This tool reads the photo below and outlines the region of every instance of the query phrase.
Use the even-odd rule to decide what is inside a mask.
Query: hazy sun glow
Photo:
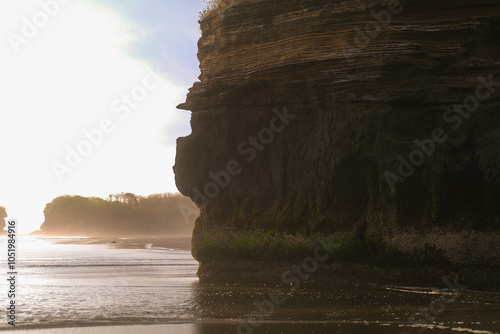
[[[158,64],[156,68],[142,60],[129,56],[124,50],[148,34],[134,25],[90,1],[76,2],[60,5],[59,11],[26,43],[19,45],[17,54],[8,38],[2,38],[0,45],[0,88],[2,92],[0,120],[0,154],[2,158],[0,169],[0,205],[6,206],[9,216],[19,218],[19,228],[23,233],[35,230],[43,221],[43,207],[55,197],[66,194],[104,197],[111,193],[126,191],[144,195],[156,192],[176,191],[171,167],[174,163],[176,136],[189,134],[189,114],[175,109],[176,105],[184,100],[187,87],[174,83]],[[22,34],[23,17],[30,18],[41,10],[37,1],[9,1],[0,3],[1,36],[7,36],[11,33]],[[80,148],[86,155],[69,167],[67,161],[69,152]],[[91,140],[84,133],[93,133],[95,142],[90,148],[81,142]],[[108,132],[98,136],[94,130],[98,130],[103,121]],[[65,165],[69,168],[58,174],[53,164]]]

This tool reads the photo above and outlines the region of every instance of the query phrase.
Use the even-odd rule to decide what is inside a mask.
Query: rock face
[[[202,37],[199,42],[200,81],[194,84],[181,108],[192,111],[192,135],[178,139],[175,172],[178,189],[197,203],[201,210],[193,235],[193,254],[201,263],[199,274],[203,276],[233,274],[237,270],[223,269],[227,263],[238,266],[238,272],[252,274],[256,270],[241,264],[269,260],[280,262],[299,260],[310,252],[318,235],[336,250],[324,270],[336,263],[355,263],[370,266],[391,265],[438,266],[457,271],[479,266],[483,273],[478,282],[498,279],[500,227],[500,0],[420,0],[408,1],[344,0],[239,0],[212,12],[201,21]]]

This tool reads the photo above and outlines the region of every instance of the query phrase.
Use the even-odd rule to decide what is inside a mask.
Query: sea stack
[[[500,4],[497,0],[421,0],[415,1],[381,0],[312,1],[238,0],[213,10],[200,20],[202,36],[198,44],[201,75],[179,108],[192,111],[192,134],[178,139],[175,172],[178,189],[196,202],[200,209],[193,236],[192,254],[200,262],[199,277],[244,276],[279,277],[290,265],[311,257],[320,239],[332,253],[310,276],[327,280],[343,279],[384,283],[431,283],[446,277],[460,277],[464,286],[493,286],[500,281]]]

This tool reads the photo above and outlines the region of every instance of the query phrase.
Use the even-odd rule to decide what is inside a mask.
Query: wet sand
[[[173,324],[169,325],[138,325],[116,326],[85,327],[46,328],[44,329],[33,329],[15,330],[15,333],[20,334],[30,334],[34,333],[41,334],[103,334],[129,334],[127,333],[134,334],[138,333],[145,334],[167,333],[172,334],[193,334],[197,333],[193,324]]]
[[[348,333],[365,334],[398,334],[421,333],[425,331],[426,333],[457,334],[461,332],[481,334],[497,334],[497,330],[480,330],[464,326],[457,325],[452,327],[446,326],[410,326],[406,324],[397,323],[371,322],[349,323],[328,323],[300,321],[296,322],[266,322],[256,327],[243,327],[233,322],[229,323],[209,323],[146,325],[111,326],[89,327],[83,327],[75,328],[71,327],[23,330],[16,330],[15,333],[20,334],[133,334],[139,333],[144,334],[237,334],[248,334],[305,334],[309,333],[314,334]]]
[[[106,316],[93,323],[95,313],[79,316],[72,320],[61,316],[57,321],[33,324],[25,326],[20,322],[17,328],[2,327],[0,333],[83,334],[98,333],[151,333],[224,334],[249,333],[253,334],[314,333],[406,334],[426,332],[430,333],[457,334],[461,333],[492,334],[500,332],[500,324],[498,317],[500,306],[498,293],[490,292],[464,291],[455,303],[449,303],[434,323],[416,324],[411,325],[410,315],[427,306],[441,295],[418,289],[390,289],[342,286],[338,283],[332,286],[310,285],[304,283],[299,290],[291,294],[285,303],[255,323],[251,319],[239,324],[236,320],[257,310],[254,301],[264,302],[274,287],[255,283],[246,285],[239,282],[216,282],[208,284],[198,283],[194,276],[194,267],[188,276],[183,268],[175,265],[179,251],[172,252],[172,261],[155,267],[150,264],[136,263],[141,266],[139,270],[134,270],[135,266],[124,266],[113,275],[103,275],[103,268],[91,266],[94,253],[103,250],[112,255],[107,261],[113,260],[121,266],[124,259],[133,259],[133,248],[145,253],[155,264],[170,252],[147,250],[157,248],[190,250],[190,238],[178,236],[116,236],[112,238],[60,238],[51,241],[62,245],[69,244],[90,245],[88,250],[78,246],[78,253],[69,256],[89,264],[82,267],[83,273],[75,274],[75,267],[69,263],[62,267],[65,271],[56,275],[48,275],[45,279],[59,280],[66,278],[65,285],[57,284],[59,293],[60,301],[69,303],[68,307],[58,310],[66,315],[66,310],[86,310],[85,306],[96,304],[106,312]],[[88,296],[91,304],[71,305],[86,294],[76,294],[77,299],[63,298],[65,294],[72,295],[66,286],[82,289],[83,285],[74,284],[87,277],[84,286],[91,285],[95,290],[100,289],[98,294]],[[120,278],[115,282],[101,281],[102,277]],[[171,264],[174,276],[168,276],[169,272],[163,272]],[[95,275],[84,268],[96,269],[99,275]],[[56,252],[47,258],[58,258],[61,254]],[[115,304],[112,298],[117,296],[121,303]],[[158,282],[168,288],[157,289]],[[43,290],[45,283],[34,286]],[[145,311],[159,314],[145,316]],[[139,312],[128,314],[131,309]],[[138,285],[136,279],[144,280]],[[120,289],[121,284],[127,289]]]

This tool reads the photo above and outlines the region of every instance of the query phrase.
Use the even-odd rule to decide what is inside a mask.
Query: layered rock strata
[[[202,37],[199,42],[200,81],[194,84],[181,108],[192,111],[192,135],[178,139],[175,172],[178,189],[197,203],[201,210],[193,235],[193,254],[200,262],[200,276],[266,274],[264,263],[293,263],[311,254],[319,237],[334,250],[330,259],[322,264],[323,272],[335,272],[333,265],[373,268],[428,268],[439,267],[449,273],[482,272],[472,281],[478,285],[499,279],[500,194],[500,0],[420,0],[408,1],[350,0],[342,1],[320,0],[240,0],[213,11],[201,20]]]

